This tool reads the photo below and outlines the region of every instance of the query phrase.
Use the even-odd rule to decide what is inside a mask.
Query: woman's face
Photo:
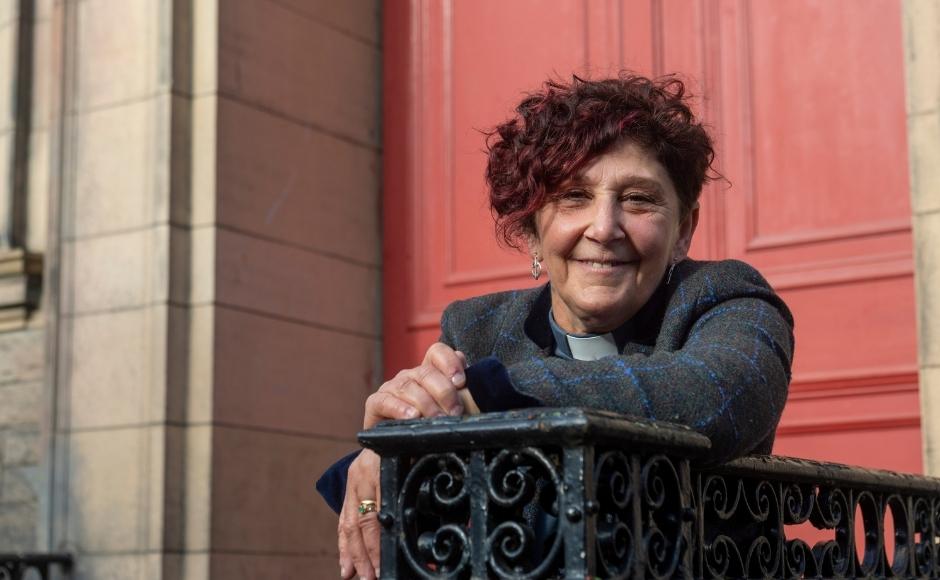
[[[542,259],[551,281],[553,315],[557,323],[569,333],[601,333],[613,330],[631,318],[649,299],[659,284],[670,264],[686,257],[698,219],[697,205],[680,223],[680,201],[667,171],[647,150],[630,141],[624,141],[589,162],[582,171],[559,187],[557,198],[539,210],[535,215],[536,238],[530,240],[530,249]]]

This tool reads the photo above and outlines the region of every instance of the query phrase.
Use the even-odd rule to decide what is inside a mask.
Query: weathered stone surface
[[[68,541],[80,552],[139,552],[162,549],[165,432],[163,426],[146,428],[112,429],[73,432],[70,437],[70,445],[67,532]]]
[[[15,118],[15,91],[11,89],[15,87],[16,71],[15,61],[17,53],[16,49],[17,21],[9,17],[0,20],[0,61],[3,65],[0,69],[0,85],[4,90],[0,91],[0,132],[8,132],[13,130]],[[8,158],[4,157],[1,162],[8,163]],[[8,0],[0,4],[12,3]],[[0,18],[4,17],[0,13]]]
[[[218,302],[278,316],[368,335],[377,336],[379,325],[380,275],[378,269],[349,263],[339,259],[225,230],[219,230],[217,237],[216,293]]]
[[[221,132],[250,135],[251,139],[232,139],[219,141],[219,221],[237,228],[370,264],[379,264],[381,242],[379,201],[380,158],[378,153],[355,145],[228,99],[221,99],[219,120]]]
[[[10,0],[0,3],[0,26],[8,25],[13,20],[18,17],[19,11],[19,6],[18,2],[14,2]]]
[[[12,128],[9,127],[5,129],[0,128],[0,179],[0,183],[10,183],[13,174],[12,165],[13,142],[14,136]],[[11,200],[9,187],[4,187],[0,189],[0,207],[9,207]],[[4,122],[0,119],[0,123]]]
[[[0,463],[7,466],[34,465],[39,461],[41,439],[38,431],[32,426],[24,430],[9,429],[2,432],[0,439],[2,443],[2,450],[0,450]]]
[[[48,205],[51,169],[49,157],[50,153],[50,135],[49,130],[37,130],[32,132],[30,139],[30,148],[28,184],[27,223],[26,244],[31,251],[42,253],[47,253],[47,244],[49,209]]]
[[[5,465],[0,480],[0,504],[7,503],[28,503],[37,501],[39,489],[38,468],[34,466],[9,467]]]
[[[169,15],[172,2],[147,0],[124,0],[120,2],[94,0],[77,3],[77,52],[82,57],[77,59],[77,101],[80,109],[106,106],[141,98],[169,88],[172,52]]]
[[[259,431],[217,426],[213,446],[213,512],[212,547],[222,552],[260,553],[271,552],[304,555],[317,555],[332,549],[336,539],[336,516],[315,491],[314,483],[323,471],[336,460],[357,447],[352,441],[345,443]]]
[[[921,426],[924,445],[924,470],[926,474],[936,477],[940,475],[940,400],[934,395],[940,391],[940,367],[921,367],[920,372],[920,383],[922,406],[921,411],[922,415]]]
[[[106,312],[76,317],[73,322],[73,343],[70,361],[72,372],[70,406],[72,428],[77,429],[116,426],[130,426],[164,421],[165,415],[166,338],[167,308],[163,305],[115,312]]]
[[[67,251],[73,252],[74,284],[74,312],[81,313],[137,307],[167,300],[168,294],[167,268],[169,251],[168,227],[162,226],[148,229],[75,241],[68,244]]]
[[[22,502],[18,503],[0,503],[0,544],[4,551],[31,551],[36,549],[36,523],[38,515],[38,506],[33,502]]]
[[[920,114],[929,111],[936,111],[940,103],[940,75],[936,74],[940,67],[940,4],[934,0],[904,0],[903,4],[904,14],[908,107],[909,113]]]
[[[38,423],[40,416],[41,394],[42,384],[37,382],[28,382],[23,383],[0,385],[0,426],[23,425],[33,425]]]
[[[940,211],[940,163],[936,163],[940,156],[940,103],[932,113],[908,117],[908,137],[912,208],[915,215],[930,212]]]
[[[373,47],[311,19],[299,17],[296,11],[267,0],[238,0],[226,3],[220,11],[219,54],[219,92],[344,136],[369,146],[378,146],[380,135],[380,103],[379,99],[381,54]]]
[[[104,554],[94,554],[82,553],[76,560],[75,566],[71,578],[78,580],[162,580],[166,578],[177,578],[177,576],[163,574],[163,561],[167,556],[158,553]]]
[[[80,117],[77,148],[77,164],[80,169],[75,175],[75,206],[73,232],[74,237],[137,229],[156,223],[165,223],[169,216],[169,190],[166,176],[169,169],[168,154],[159,150],[167,148],[169,136],[170,95],[165,95],[85,113]]]
[[[205,305],[210,303],[214,297],[215,285],[216,231],[214,227],[206,225],[189,228],[175,226],[171,228],[170,258],[170,269],[180,274],[171,278],[170,296],[173,302],[180,304]]]
[[[41,380],[43,376],[44,362],[44,333],[39,329],[4,333],[0,334],[0,384],[13,382]]]
[[[49,128],[51,119],[53,91],[56,87],[57,73],[55,59],[55,49],[57,45],[55,41],[53,25],[51,19],[38,18],[34,25],[33,80],[31,90],[31,121],[33,130]],[[53,0],[44,0],[50,2]]]
[[[381,25],[380,2],[373,0],[347,0],[343,2],[296,0],[282,0],[280,3],[291,8],[299,13],[375,44],[379,42]]]
[[[217,553],[212,555],[212,570],[225,580],[252,580],[258,578],[269,580],[290,580],[313,577],[311,571],[316,571],[323,578],[339,577],[338,553],[334,545],[331,551],[328,545],[319,546],[324,553],[314,555],[254,554],[233,554]]]
[[[380,341],[321,329],[219,307],[216,319],[216,342],[215,419],[226,424],[250,426],[316,435],[354,437],[361,426],[365,398],[376,389],[380,380],[378,366],[381,354]]]
[[[940,290],[940,239],[940,211],[924,215],[915,216],[915,252],[918,275],[917,280],[918,286],[917,293],[919,320],[919,347],[921,364],[940,368]],[[937,419],[940,420],[940,408],[937,408]]]

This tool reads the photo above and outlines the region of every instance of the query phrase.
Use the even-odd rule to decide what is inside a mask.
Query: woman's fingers
[[[363,540],[359,522],[358,506],[360,501],[357,494],[351,490],[353,483],[350,479],[347,489],[346,499],[340,517],[340,538],[339,544],[341,551],[340,557],[341,575],[345,578],[360,577],[373,578],[374,571]]]
[[[457,395],[457,388],[449,377],[432,365],[424,364],[410,371],[411,381],[405,384],[405,390],[409,393],[423,392],[430,396],[434,406],[441,410],[439,414],[461,416],[463,410]],[[423,413],[424,417],[433,415]]]
[[[460,352],[455,350],[443,343],[438,342],[431,345],[426,353],[424,361],[425,365],[430,364],[449,379],[455,387],[460,388],[464,386],[466,379],[464,372],[466,366],[466,357]]]
[[[343,517],[345,510],[345,504],[344,508],[341,512],[338,521],[337,530],[340,572],[342,578],[346,580],[354,574],[354,570],[351,559],[348,554],[345,535],[342,527]]]
[[[369,429],[380,421],[388,419],[406,419],[444,415],[458,416],[463,414],[465,407],[457,391],[466,385],[464,370],[467,361],[465,355],[442,343],[436,343],[427,350],[424,362],[421,366],[401,371],[391,380],[382,385],[379,390],[367,399],[363,424],[364,428]]]
[[[380,388],[378,392],[374,393],[367,398],[363,425],[364,429],[369,429],[382,420],[391,419],[413,419],[422,416],[421,411],[409,402],[388,391],[384,391]]]
[[[359,521],[365,548],[377,576],[381,566],[380,551],[381,530],[376,511],[361,517]],[[374,484],[375,501],[377,507],[381,507],[381,491],[379,483],[380,473],[380,457],[372,451],[366,450],[362,454],[367,454],[362,466]]]
[[[364,514],[359,513],[360,502],[364,500],[374,500],[377,508],[380,504],[379,468],[381,460],[373,451],[365,450],[349,465],[346,493],[339,523],[339,537],[340,565],[342,578],[356,577],[369,579],[376,578],[380,565],[380,529],[376,511]]]

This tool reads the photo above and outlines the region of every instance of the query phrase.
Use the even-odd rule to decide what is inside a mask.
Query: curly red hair
[[[684,83],[673,75],[652,79],[624,71],[618,78],[586,80],[574,75],[570,83],[551,80],[545,82],[541,90],[526,97],[516,108],[517,114],[487,134],[488,161],[485,176],[490,189],[490,206],[495,218],[498,237],[513,248],[534,233],[534,214],[549,201],[561,183],[577,172],[590,160],[623,139],[629,139],[651,151],[668,172],[678,193],[683,217],[693,208],[709,175],[714,158],[713,140],[690,109]]]

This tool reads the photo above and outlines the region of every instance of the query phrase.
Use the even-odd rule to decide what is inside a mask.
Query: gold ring
[[[363,500],[359,503],[358,510],[359,514],[362,515],[378,511],[376,502],[373,500]]]

